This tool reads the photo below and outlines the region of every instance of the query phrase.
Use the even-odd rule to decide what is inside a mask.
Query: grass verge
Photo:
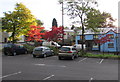
[[[120,57],[120,55],[108,54],[95,54],[91,53],[87,53],[83,55],[82,56],[82,57],[86,57],[99,58],[112,58],[119,59]]]

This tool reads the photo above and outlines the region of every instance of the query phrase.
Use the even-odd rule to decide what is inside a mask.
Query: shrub
[[[49,48],[53,50],[55,55],[58,55],[59,49],[58,48],[53,46],[49,46]]]
[[[119,55],[109,54],[96,54],[88,53],[82,56],[85,57],[89,57],[102,58],[120,58],[120,56]]]
[[[87,54],[86,51],[78,50],[78,55],[80,56],[85,56]],[[83,55],[82,54],[83,52]]]
[[[25,44],[23,45],[28,51],[28,53],[32,53],[32,52],[35,47],[35,46],[29,44]]]

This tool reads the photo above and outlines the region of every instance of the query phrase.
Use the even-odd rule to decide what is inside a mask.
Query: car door
[[[20,54],[21,50],[20,52],[19,46],[14,44],[13,47],[13,53],[16,52],[14,53]]]
[[[51,49],[50,48],[46,48],[46,52],[48,56],[52,55]]]
[[[15,45],[14,48],[15,48],[15,52],[18,54],[22,54],[25,53],[25,48],[24,50],[23,46],[19,45]]]

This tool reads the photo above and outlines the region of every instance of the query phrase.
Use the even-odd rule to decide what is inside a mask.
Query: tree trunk
[[[12,42],[14,45],[15,41],[15,25],[13,25],[13,29],[12,38]]]
[[[84,48],[83,43],[84,45],[84,27],[82,19],[82,17],[81,17],[82,29],[82,50],[81,54],[84,55]]]

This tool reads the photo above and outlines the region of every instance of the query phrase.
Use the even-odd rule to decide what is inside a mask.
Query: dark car
[[[27,54],[28,53],[27,49],[22,46],[24,45],[16,44],[8,43],[10,44],[6,44],[5,43],[4,48],[3,50],[5,55],[9,55],[14,56],[20,54]]]
[[[39,47],[34,48],[33,53],[33,57],[44,57],[45,59],[45,57],[54,55],[53,49],[52,51],[49,47],[41,46]]]

